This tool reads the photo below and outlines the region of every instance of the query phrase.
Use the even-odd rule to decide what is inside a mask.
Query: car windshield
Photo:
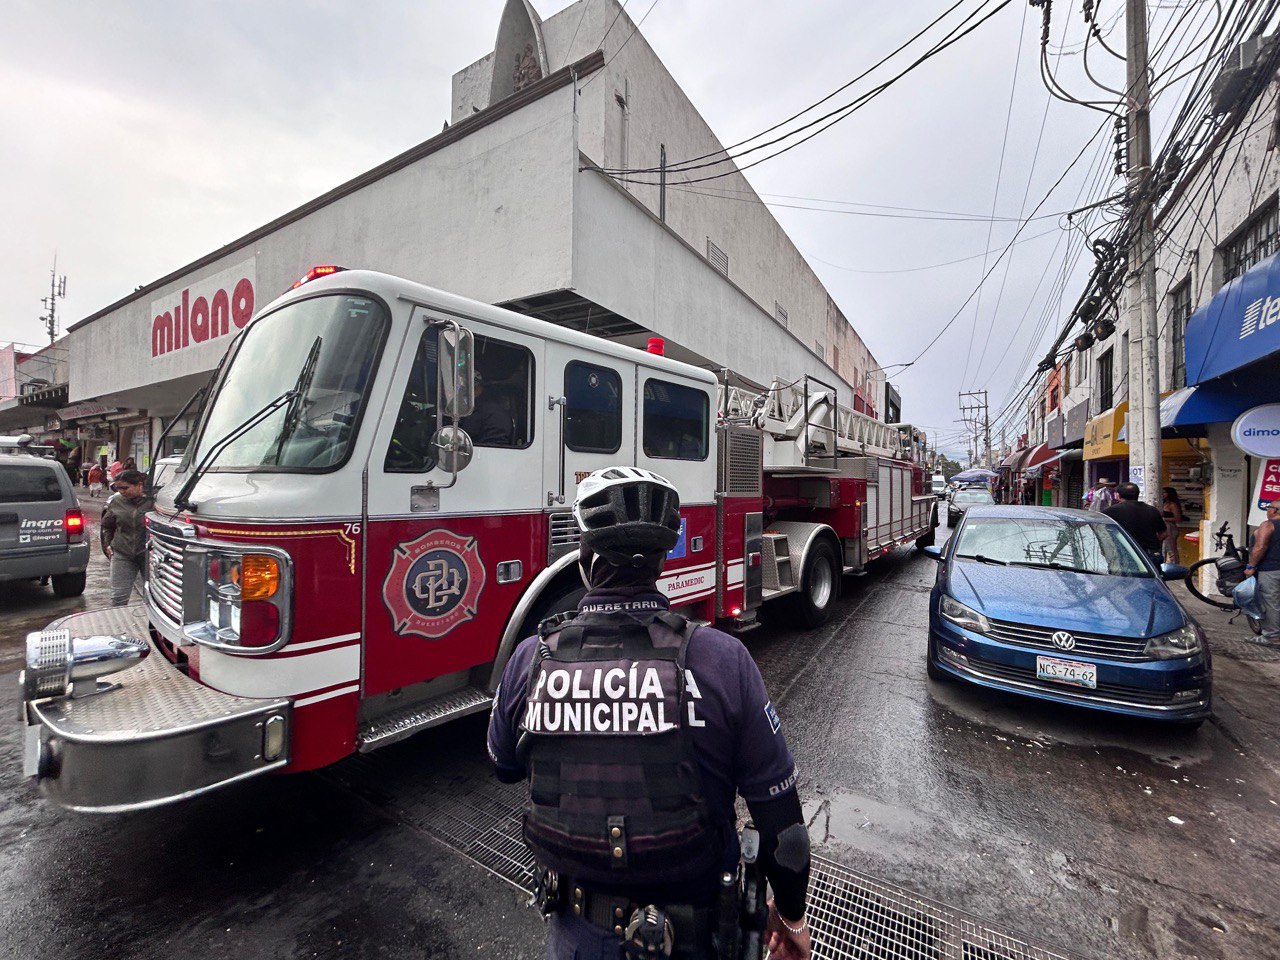
[[[296,301],[256,321],[245,332],[209,410],[191,463],[200,463],[217,442],[280,396],[296,390],[295,396],[226,447],[212,464],[211,470],[270,469],[288,471],[323,470],[339,465],[347,455],[371,380],[387,319],[384,309],[371,298],[349,295],[328,295]]]
[[[979,489],[963,489],[956,492],[952,501],[958,504],[990,504],[994,502],[991,494],[987,491]]]
[[[959,534],[955,549],[955,557],[1022,566],[1033,566],[1126,577],[1151,577],[1151,570],[1118,526],[1086,519],[978,517],[969,516]]]

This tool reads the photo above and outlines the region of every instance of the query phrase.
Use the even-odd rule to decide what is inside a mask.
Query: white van
[[[939,473],[932,476],[932,491],[936,498],[941,499],[945,496],[947,487],[946,481],[943,475]]]

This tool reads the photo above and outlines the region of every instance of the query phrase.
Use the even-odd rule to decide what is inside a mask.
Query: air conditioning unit
[[[1231,51],[1211,87],[1211,99],[1212,109],[1215,114],[1227,113],[1238,103],[1256,77],[1257,72],[1266,61],[1276,38],[1274,35],[1250,38]]]

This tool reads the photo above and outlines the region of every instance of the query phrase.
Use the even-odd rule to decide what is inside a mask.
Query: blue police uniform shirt
[[[686,654],[686,699],[682,719],[690,734],[700,764],[702,788],[711,812],[719,821],[727,842],[722,869],[732,869],[738,857],[734,807],[736,793],[749,802],[772,800],[795,789],[796,775],[794,762],[781,731],[778,716],[770,701],[757,665],[739,640],[712,627],[700,627],[690,639]],[[516,750],[525,708],[530,668],[537,637],[522,640],[507,663],[491,715],[488,733],[488,749],[492,762],[512,780],[525,774],[524,766]],[[602,592],[589,594],[581,601],[580,610],[605,606],[642,610],[668,607],[665,597],[656,593],[624,598]]]

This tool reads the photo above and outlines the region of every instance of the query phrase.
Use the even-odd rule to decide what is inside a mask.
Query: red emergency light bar
[[[343,267],[334,265],[314,266],[304,277],[298,280],[292,285],[292,289],[296,289],[309,281],[322,277],[331,275],[347,269]]]

